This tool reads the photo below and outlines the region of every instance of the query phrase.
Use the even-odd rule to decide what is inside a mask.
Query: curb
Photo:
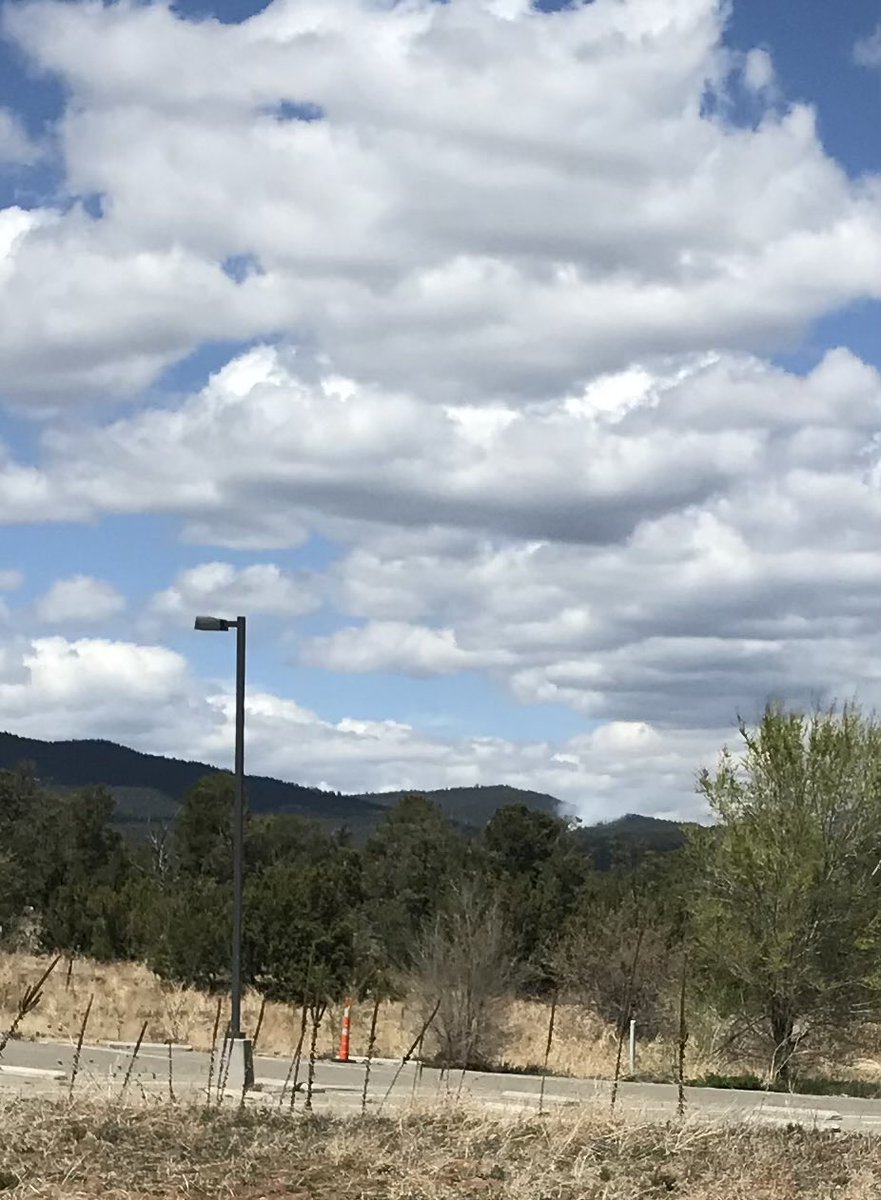
[[[94,1048],[123,1051],[134,1050],[137,1042],[109,1041],[101,1043]],[[169,1042],[141,1042],[140,1051],[151,1052],[162,1051],[167,1053],[169,1046]],[[170,1043],[171,1051],[182,1052],[193,1052],[192,1044]]]
[[[46,1078],[61,1081],[66,1078],[65,1072],[57,1069],[22,1066],[0,1065],[0,1075],[28,1078]]]

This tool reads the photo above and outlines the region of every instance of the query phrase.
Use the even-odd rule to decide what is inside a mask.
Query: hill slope
[[[686,843],[686,824],[639,814],[627,814],[615,820],[581,828],[577,833],[578,844],[591,859],[595,867],[600,870],[608,870],[619,864],[640,859],[647,853],[662,854],[681,849]]]
[[[452,820],[463,826],[481,827],[487,823],[498,809],[505,806],[518,804],[553,815],[559,815],[561,807],[560,801],[549,795],[505,785],[475,785],[477,786],[440,789],[428,791],[417,789],[420,795],[426,796],[436,802]],[[377,793],[367,793],[352,798],[392,808],[408,792],[403,790]]]
[[[207,764],[142,753],[108,741],[98,740],[41,741],[0,732],[0,769],[10,769],[25,761],[33,764],[36,776],[44,786],[66,791],[94,784],[106,786],[115,797],[118,825],[137,837],[152,822],[168,822],[173,818],[186,791],[200,779],[219,770]],[[249,805],[254,812],[299,814],[334,828],[346,825],[357,838],[365,838],[406,791],[345,795],[260,776],[248,776]],[[609,822],[581,828],[577,835],[579,844],[600,870],[650,851],[662,853],[679,848],[686,838],[679,822],[631,814]],[[478,831],[500,807],[518,804],[553,815],[560,811],[560,802],[551,795],[500,785],[417,791],[438,804],[463,830]]]
[[[0,732],[0,769],[8,769],[24,762],[32,763],[37,777],[45,786],[71,790],[92,784],[106,785],[116,799],[119,823],[130,827],[150,821],[169,821],[186,791],[204,776],[218,770],[207,764],[142,753],[108,741],[90,740],[48,742]],[[296,813],[335,826],[346,825],[360,834],[375,826],[405,792],[338,794],[266,777],[248,775],[248,804],[254,812]],[[557,812],[560,804],[554,797],[504,786],[419,791],[437,802],[457,824],[476,829],[482,827],[500,806],[519,803],[551,813]]]

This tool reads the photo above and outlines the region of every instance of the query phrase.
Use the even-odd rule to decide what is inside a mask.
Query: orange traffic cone
[[[343,1014],[339,1051],[337,1058],[338,1062],[346,1063],[349,1061],[350,1047],[351,1017],[350,1003],[347,1002]]]

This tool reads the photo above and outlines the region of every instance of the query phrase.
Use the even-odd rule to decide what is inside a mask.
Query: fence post
[[[629,1074],[632,1078],[635,1074],[636,1060],[636,1022],[635,1018],[631,1018],[629,1028]]]

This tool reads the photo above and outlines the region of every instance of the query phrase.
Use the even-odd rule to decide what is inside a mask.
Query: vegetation
[[[787,1081],[799,1048],[819,1039],[845,1042],[881,1009],[879,958],[881,927],[881,876],[875,871],[881,857],[881,727],[851,706],[838,712],[792,713],[769,707],[757,730],[741,729],[745,749],[739,759],[724,753],[715,774],[706,773],[699,783],[720,823],[719,836],[695,840],[695,870],[701,881],[696,930],[705,982],[722,1014],[735,1017],[744,1033],[762,1039],[771,1060],[771,1078]]]
[[[841,1197],[845,1200],[870,1200],[881,1187],[881,1143],[878,1139],[786,1129],[676,1126],[617,1121],[593,1112],[516,1119],[477,1115],[461,1108],[362,1120],[296,1117],[275,1108],[259,1111],[148,1104],[133,1106],[17,1102],[0,1107],[5,1137],[0,1162],[0,1187],[13,1196],[52,1198],[94,1196],[176,1198],[186,1195],[208,1200],[256,1200],[260,1197],[318,1200],[365,1197],[375,1200],[469,1200],[494,1196],[510,1200],[616,1200],[674,1195],[686,1200],[739,1200],[743,1197]]]
[[[881,1084],[876,1080],[845,1080],[823,1077],[803,1077],[794,1081],[777,1080],[770,1082],[752,1073],[740,1075],[732,1074],[721,1075],[711,1072],[688,1081],[688,1086],[692,1087],[750,1091],[764,1091],[815,1096],[842,1096],[881,1100]]]
[[[52,790],[69,792],[98,785],[110,793],[116,802],[114,823],[132,837],[146,837],[152,826],[173,820],[185,795],[205,777],[219,772],[205,763],[178,760],[142,753],[104,740],[42,741],[0,732],[0,770],[12,770],[24,762],[32,764],[34,776]],[[253,775],[248,780],[249,798],[253,813],[289,813],[314,819],[330,830],[345,825],[360,842],[407,793],[397,792],[346,795]],[[554,815],[560,804],[553,796],[503,786],[442,789],[427,794],[461,828],[477,832],[499,807],[519,802]]]
[[[868,1023],[881,1017],[881,871],[881,725],[852,707],[806,714],[770,707],[754,730],[743,726],[740,752],[724,751],[717,768],[698,782],[717,820],[713,828],[686,828],[672,841],[633,817],[592,832],[539,808],[516,804],[499,808],[480,831],[465,830],[428,797],[405,794],[360,843],[342,822],[336,829],[293,813],[248,813],[246,832],[247,881],[243,957],[247,985],[268,1000],[309,1011],[314,1021],[348,997],[379,1003],[409,993],[432,1019],[425,1049],[446,1065],[487,1064],[499,1058],[498,1012],[513,999],[551,999],[588,1009],[616,1030],[619,1052],[630,1019],[637,1019],[642,1037],[685,1038],[689,1027],[716,1026],[721,1053],[758,1065],[773,1085],[790,1086],[822,1056],[848,1057]],[[95,786],[58,794],[38,785],[31,771],[0,771],[0,920],[6,945],[25,944],[44,952],[145,962],[169,983],[217,992],[228,988],[232,788],[230,776],[218,772],[194,780],[173,822],[134,844],[117,832],[112,795]]]

